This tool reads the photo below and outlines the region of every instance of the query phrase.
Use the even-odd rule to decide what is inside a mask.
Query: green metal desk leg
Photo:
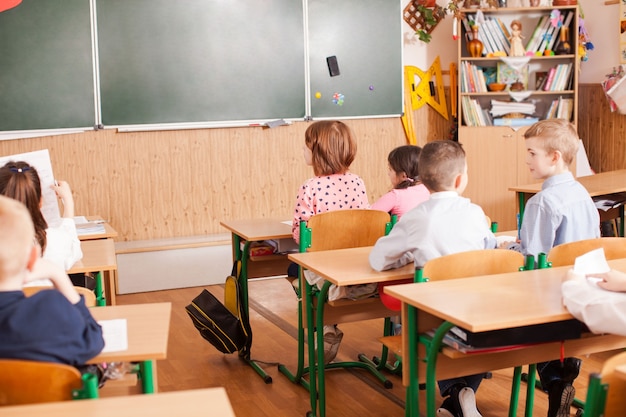
[[[241,261],[241,270],[239,278],[241,289],[241,300],[244,310],[248,313],[248,317],[250,317],[249,310],[248,285],[248,271],[249,249],[251,242],[247,241],[245,242],[243,250],[240,248],[241,238],[233,232],[232,236],[233,248],[233,255],[236,261]],[[240,351],[240,357],[258,373],[263,379],[266,384],[272,383],[272,379],[255,361],[251,360],[251,348],[247,353],[243,354]]]
[[[625,214],[624,211],[624,205],[620,205],[622,206],[619,206],[619,217],[620,221],[619,230],[619,235],[620,237],[624,237],[625,228],[624,227]]]
[[[154,370],[153,361],[149,360],[140,362],[140,371],[142,383],[143,393],[147,394],[151,394],[155,392],[154,381]]]
[[[529,365],[527,385],[527,393],[526,404],[525,417],[532,417],[533,413],[534,401],[534,396],[537,372],[536,371],[536,364]]]
[[[427,409],[426,416],[435,416],[436,414],[435,396],[436,382],[436,367],[437,357],[441,348],[442,342],[445,335],[454,325],[450,322],[444,321],[437,329],[431,341],[431,343],[426,354],[427,359],[426,370],[426,395]]]
[[[518,195],[519,211],[519,219],[518,230],[522,230],[521,229],[525,208],[525,203],[526,199],[525,194],[524,192],[518,192],[517,195]]]
[[[404,372],[408,372],[409,378],[409,384],[406,391],[406,405],[405,416],[410,417],[419,417],[419,384],[418,365],[419,357],[418,353],[417,314],[417,310],[415,307],[405,304],[407,311],[407,327],[405,331],[408,336],[408,362],[404,366]]]
[[[511,392],[510,403],[509,408],[509,412],[508,417],[516,417],[517,413],[517,409],[519,401],[519,392],[521,385],[521,377],[522,369],[520,365],[514,368]]]

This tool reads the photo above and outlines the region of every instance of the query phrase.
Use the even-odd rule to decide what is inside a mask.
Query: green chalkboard
[[[305,69],[303,6],[300,0],[97,0],[97,20],[102,118],[104,126],[121,125],[201,122],[218,122],[288,118],[303,118],[305,114]]]
[[[403,106],[402,82],[403,78],[402,55],[401,5],[399,0],[308,0],[308,9],[310,85],[311,117],[348,117],[394,115],[401,115]],[[339,75],[331,76],[327,62],[328,57],[336,57]]]
[[[0,14],[0,130],[4,131],[91,127],[96,123],[95,104],[94,71],[91,35],[90,0],[24,0],[20,5]]]
[[[261,120],[398,115],[402,112],[401,0],[24,0],[20,5],[0,14],[0,131],[88,128],[101,123],[106,127],[142,125],[247,123]],[[336,56],[338,75],[330,74],[327,57]]]

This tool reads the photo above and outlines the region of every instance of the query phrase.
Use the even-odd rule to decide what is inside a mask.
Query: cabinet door
[[[475,203],[481,206],[486,215],[498,224],[498,231],[516,230],[517,205],[514,192],[508,189],[518,183],[518,173],[522,169],[526,169],[523,159],[519,159],[520,139],[514,130],[507,127],[471,128],[459,127],[459,142],[463,145],[467,156],[469,181],[464,196],[469,198]]]

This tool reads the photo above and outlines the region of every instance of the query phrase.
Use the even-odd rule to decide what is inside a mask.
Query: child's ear
[[[553,164],[557,164],[561,159],[562,161],[562,155],[560,151],[556,150],[552,152],[551,157],[551,161]]]
[[[463,176],[463,174],[457,174],[455,177],[454,183],[454,187],[455,189],[459,189],[461,187]]]
[[[37,245],[33,245],[30,252],[28,259],[27,266],[26,266],[29,271],[32,271],[37,260],[40,256],[39,252],[38,247]]]

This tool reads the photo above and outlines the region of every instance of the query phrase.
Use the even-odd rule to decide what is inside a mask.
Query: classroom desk
[[[612,171],[576,178],[587,190],[592,198],[622,192],[626,192],[626,169],[620,170]],[[518,199],[520,218],[520,226],[523,218],[524,209],[527,198],[541,191],[542,182],[530,184],[513,186],[508,189],[511,191],[515,191]],[[620,219],[620,226],[619,235],[624,237],[624,205],[618,207],[618,215]]]
[[[79,227],[77,227],[78,237],[80,241],[87,240],[113,238],[118,236],[117,231],[107,222],[103,220],[101,216],[96,215],[94,216],[84,216],[89,221],[101,221],[104,228],[104,233],[81,233]]]
[[[160,393],[149,396],[137,395],[88,400],[82,400],[2,407],[2,417],[29,417],[43,415],[50,417],[134,417],[144,414],[154,417],[170,417],[183,412],[186,417],[236,417],[224,388],[214,388]]]
[[[102,279],[96,278],[96,285],[104,286],[104,294],[109,305],[115,305],[115,300],[117,284],[117,265],[115,251],[114,239],[108,238],[109,239],[81,240],[81,249],[83,253],[83,258],[75,263],[70,270],[67,271],[68,274],[79,273],[94,273],[101,274]]]
[[[561,341],[526,346],[513,350],[476,354],[464,354],[446,346],[440,351],[441,339],[453,325],[475,332],[513,328],[528,325],[567,320],[573,318],[561,303],[561,286],[562,278],[569,267],[559,267],[468,278],[391,286],[385,287],[385,292],[399,299],[402,303],[403,327],[402,338],[403,344],[402,351],[404,367],[403,382],[407,387],[407,416],[419,416],[418,386],[420,382],[426,382],[427,416],[435,416],[436,380],[541,362],[560,358]],[[578,356],[626,347],[626,337],[611,335],[584,335],[584,338],[564,341],[564,356]],[[430,338],[421,338],[424,332],[434,328],[438,329],[428,348],[422,344]],[[626,270],[626,259],[608,261],[613,268]],[[532,416],[532,409],[527,402],[527,415]],[[510,408],[515,411],[518,405],[513,401]],[[528,389],[534,391],[534,385],[529,384]],[[515,377],[519,382],[519,376],[517,371]]]
[[[250,243],[266,240],[270,240],[292,238],[291,226],[278,219],[248,219],[246,220],[232,220],[220,222],[221,226],[229,230],[232,235],[232,240],[233,262],[237,261],[241,261],[241,271],[240,275],[242,302],[243,308],[249,313],[248,292],[248,280],[249,276],[248,264],[250,260],[249,253]],[[250,349],[247,355],[240,355],[264,380],[267,383],[272,383],[272,378],[255,362],[250,359]],[[280,272],[286,275],[286,270]],[[241,247],[242,242],[245,245]]]
[[[370,267],[368,257],[373,247],[362,247],[338,250],[288,254],[289,259],[295,262],[304,268],[312,271],[324,278],[327,282],[321,291],[318,300],[325,298],[324,291],[328,291],[328,283],[342,286],[391,281],[414,278],[414,268],[412,264],[401,268],[380,272],[376,271]],[[321,416],[325,416],[325,366],[313,366],[309,362],[311,381],[309,385],[310,398],[314,416],[317,407]],[[371,303],[365,304],[355,304],[355,309],[350,314],[350,321],[357,321],[396,315],[397,313],[385,308],[378,298],[371,298]],[[324,318],[324,303],[318,303],[315,315],[317,324],[311,320],[307,320],[307,333],[312,335],[316,328],[323,328]],[[335,304],[345,306],[353,302],[349,300],[339,300],[327,302],[331,305]],[[314,357],[315,352],[314,344],[308,342],[309,358]],[[323,345],[323,332],[316,332],[318,347]],[[322,364],[324,352],[320,348],[316,364]],[[307,317],[313,316],[308,311]]]
[[[157,391],[156,374],[156,360],[166,358],[171,314],[171,303],[157,303],[96,307],[90,309],[93,317],[98,321],[103,320],[126,319],[127,323],[128,349],[123,351],[102,353],[92,359],[87,363],[114,362],[140,362],[142,386],[145,393],[152,393]]]

